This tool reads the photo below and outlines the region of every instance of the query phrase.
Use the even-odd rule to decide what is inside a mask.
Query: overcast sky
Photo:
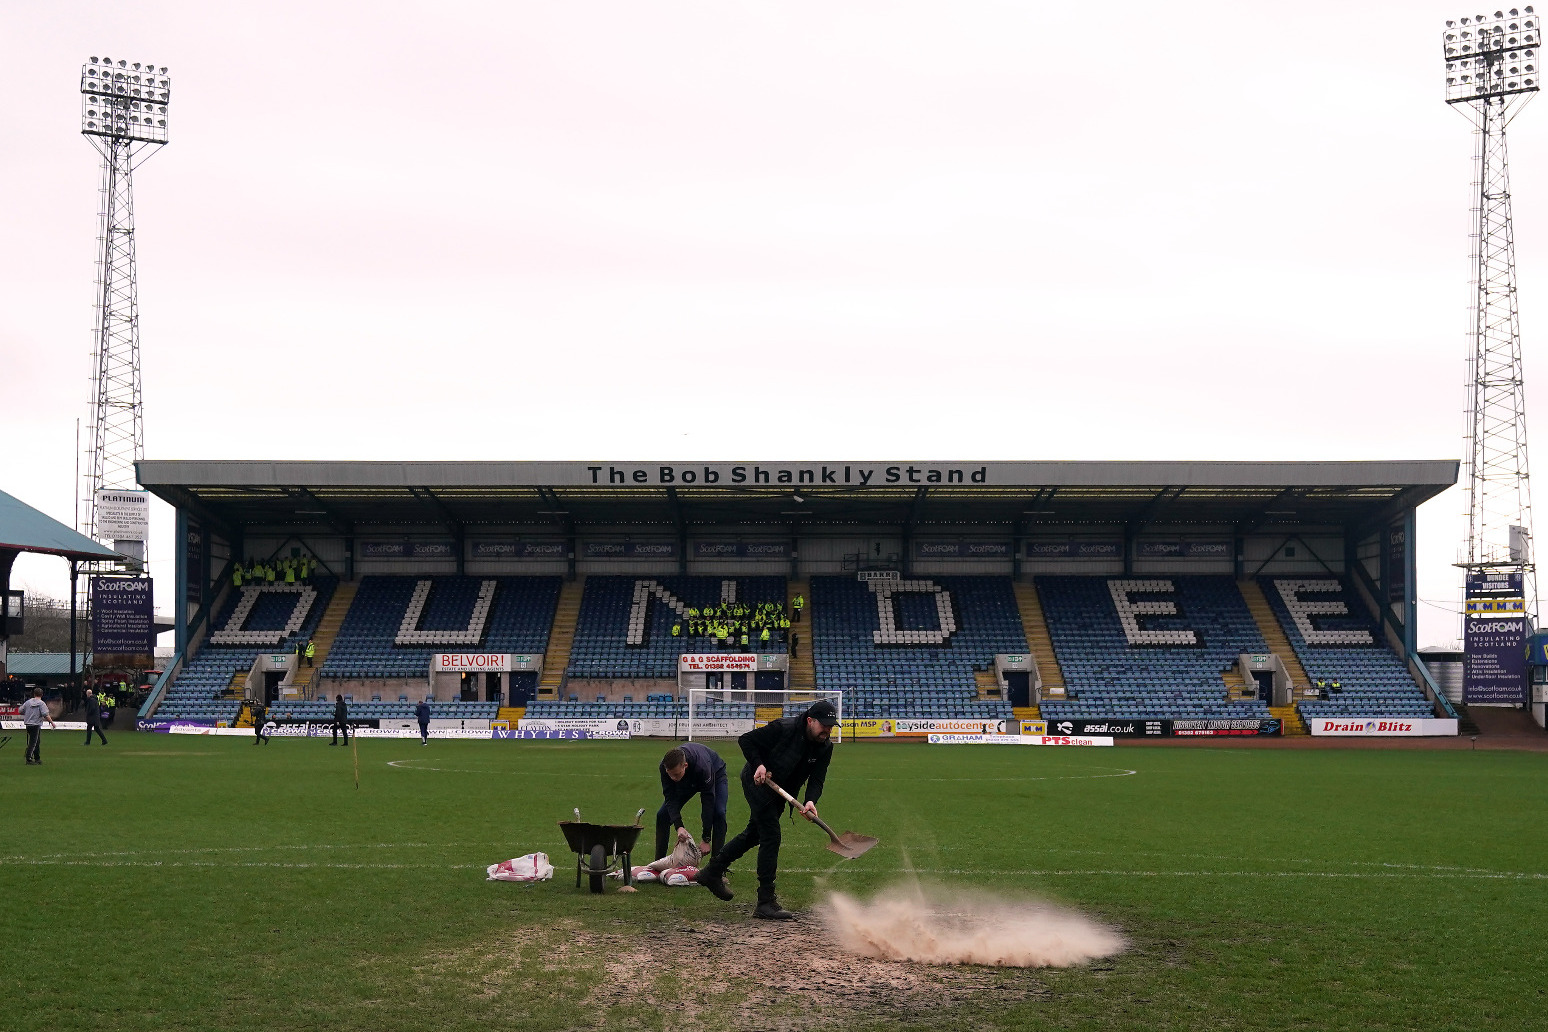
[[[155,3],[0,0],[10,131],[0,159],[0,371],[7,433],[0,487],[70,523],[77,419],[87,415],[99,166],[79,129],[78,66],[93,54],[170,66],[172,143],[135,175],[147,457],[403,459],[1387,459],[1462,457],[1472,143],[1468,123],[1442,103],[1440,29],[1461,10],[1429,2],[1106,4],[851,2]],[[1529,106],[1511,133],[1527,376],[1536,374],[1548,302],[1548,111]],[[1454,609],[1464,498],[1456,488],[1421,510],[1421,597]],[[32,591],[63,591],[63,562],[24,557],[15,578]],[[152,570],[171,589],[170,509],[158,509]],[[1452,642],[1456,618],[1424,604],[1421,644]]]

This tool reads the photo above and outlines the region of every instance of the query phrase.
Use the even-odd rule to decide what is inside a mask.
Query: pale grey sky
[[[1456,9],[1427,2],[1194,3],[638,2],[447,4],[20,2],[0,1],[12,129],[1,159],[0,355],[10,436],[0,486],[70,522],[76,419],[86,414],[98,166],[78,128],[77,68],[94,53],[169,65],[172,142],[135,181],[149,457],[316,458],[1460,458],[1468,292],[1471,128],[1442,102],[1439,32]],[[1529,379],[1548,318],[1547,112],[1530,105],[1512,129],[1515,208]],[[1463,498],[1454,490],[1421,511],[1421,595],[1452,605]],[[24,558],[15,577],[34,591],[62,590],[62,563]],[[1423,643],[1450,642],[1455,619],[1424,605]],[[158,512],[153,573],[170,577],[170,518]]]

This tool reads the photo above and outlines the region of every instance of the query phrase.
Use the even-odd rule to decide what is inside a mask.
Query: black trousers
[[[741,779],[743,790],[751,811],[748,826],[717,852],[711,865],[722,872],[753,847],[757,846],[757,870],[760,902],[774,899],[781,834],[781,821],[786,805],[772,790],[753,783],[751,770],[744,770]]]
[[[702,826],[705,836],[711,843],[711,855],[718,855],[724,847],[727,828],[728,781],[725,768],[717,769],[713,792],[700,792]],[[656,858],[667,856],[675,846],[672,835],[674,825],[667,806],[664,802],[656,816]]]
[[[332,737],[331,744],[336,744],[341,733],[347,745],[349,740],[349,725],[345,722],[335,722],[331,725]]]
[[[40,739],[41,725],[28,725],[25,727],[27,738],[25,757],[27,761],[40,761]]]
[[[88,726],[86,731],[85,744],[89,745],[92,740],[92,735],[94,731],[104,745],[108,743],[103,733],[99,722],[95,720],[88,721]]]
[[[428,740],[428,722],[419,722],[419,731],[423,742]]]

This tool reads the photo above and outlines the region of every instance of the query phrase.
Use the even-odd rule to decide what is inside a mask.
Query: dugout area
[[[266,620],[331,647],[315,667],[295,671],[297,706],[338,688],[390,710],[428,694],[448,716],[525,711],[665,719],[681,704],[683,655],[753,654],[724,672],[723,686],[844,689],[847,717],[959,720],[1032,715],[1070,719],[1213,718],[1238,714],[1365,716],[1358,701],[1303,695],[1329,656],[1352,686],[1405,680],[1412,696],[1360,696],[1443,718],[1449,706],[1416,653],[1415,509],[1456,482],[1457,461],[1372,462],[401,462],[141,461],[138,480],[177,511],[176,648],[161,700],[203,651],[252,644],[256,652],[286,644],[232,641]],[[291,603],[262,599],[231,628],[239,600],[232,564],[303,555],[315,561],[314,598],[293,631]],[[806,608],[790,627],[745,648],[695,637],[686,615],[720,591],[741,604]],[[450,653],[477,668],[431,673],[425,657]],[[1349,615],[1331,622],[1306,600],[1338,599]],[[1348,652],[1363,627],[1371,653]]]

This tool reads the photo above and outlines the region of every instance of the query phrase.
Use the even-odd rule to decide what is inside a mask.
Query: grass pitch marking
[[[1136,776],[1138,770],[1122,768],[1091,767],[1085,769],[1110,771],[1112,773],[1052,776],[990,777],[981,778],[963,777],[946,778],[926,777],[846,777],[845,781],[954,783],[963,782],[1020,782],[1054,780],[1080,780]],[[386,761],[387,766],[402,770],[429,772],[493,774],[497,775],[519,773],[524,777],[544,776],[566,778],[597,778],[618,779],[626,775],[580,772],[558,771],[554,772],[519,770],[497,770],[417,766],[414,759]]]

